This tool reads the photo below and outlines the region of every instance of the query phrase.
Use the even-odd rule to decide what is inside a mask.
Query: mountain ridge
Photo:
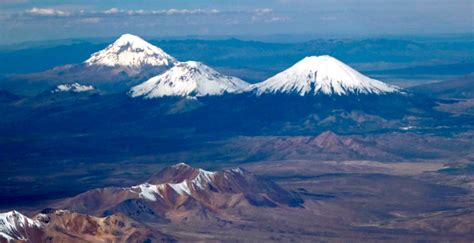
[[[143,183],[134,186],[118,188],[114,187],[93,189],[61,202],[56,207],[82,213],[88,213],[95,216],[101,217],[116,213],[122,213],[136,220],[155,221],[172,220],[179,221],[184,220],[179,212],[183,210],[191,214],[200,214],[204,211],[214,217],[224,219],[226,218],[225,210],[242,207],[300,207],[303,202],[298,196],[283,189],[273,182],[260,179],[249,172],[239,168],[219,171],[207,171],[199,168],[195,168],[183,163],[165,168]]]

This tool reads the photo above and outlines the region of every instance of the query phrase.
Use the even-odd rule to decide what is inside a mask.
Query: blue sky
[[[342,36],[413,35],[460,33],[472,33],[474,29],[474,1],[470,0],[292,0],[146,0],[90,0],[86,1],[70,0],[0,0],[0,44],[16,43],[25,41],[72,38],[109,37],[127,33],[157,37],[198,35],[203,36],[252,36],[282,34],[297,34],[314,35],[323,37]]]

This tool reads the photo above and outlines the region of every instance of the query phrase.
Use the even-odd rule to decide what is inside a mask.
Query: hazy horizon
[[[423,0],[409,1],[387,1],[381,2],[372,0],[358,1],[345,0],[333,1],[283,0],[268,0],[256,2],[245,0],[236,5],[233,1],[221,1],[209,0],[196,2],[187,0],[178,2],[162,1],[136,1],[132,3],[119,1],[91,1],[85,2],[74,0],[63,1],[51,0],[42,1],[28,0],[1,0],[0,5],[0,45],[15,44],[24,42],[79,38],[110,38],[126,33],[131,33],[145,37],[166,38],[170,37],[201,36],[213,38],[217,36],[237,37],[254,36],[258,37],[267,36],[304,35],[322,38],[341,37],[360,37],[406,35],[471,34],[473,29],[473,2],[464,0],[455,2],[443,0],[427,1]]]
[[[438,39],[470,39],[474,34],[474,32],[456,33],[420,34],[422,35],[411,34],[361,35],[333,35],[301,34],[282,34],[260,35],[191,35],[171,36],[149,35],[138,35],[132,32],[124,32],[124,33],[105,36],[92,36],[56,38],[48,38],[32,40],[28,40],[11,43],[0,43],[0,50],[4,50],[40,47],[45,46],[52,46],[68,44],[79,42],[102,43],[106,43],[111,42],[118,38],[124,34],[131,34],[136,35],[148,41],[161,41],[194,40],[215,41],[236,39],[242,41],[254,41],[268,43],[298,43],[316,40],[357,40],[380,39],[409,40],[427,40],[432,41]]]

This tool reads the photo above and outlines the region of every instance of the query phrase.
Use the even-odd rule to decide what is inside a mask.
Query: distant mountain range
[[[379,94],[395,92],[397,88],[369,78],[363,75],[334,58],[329,56],[307,57],[290,68],[263,82],[249,87],[249,84],[237,78],[223,75],[201,63],[191,61],[182,63],[159,48],[150,44],[139,37],[128,34],[124,34],[108,47],[91,55],[89,59],[78,65],[69,65],[58,67],[46,72],[32,76],[28,75],[22,78],[34,80],[39,79],[35,84],[42,86],[38,82],[45,84],[52,82],[75,82],[81,85],[92,85],[102,90],[120,92],[141,80],[145,80],[155,74],[159,75],[131,89],[132,97],[142,96],[149,98],[168,96],[195,96],[218,95],[225,93],[241,93],[247,91],[254,92],[259,95],[266,93],[296,93],[300,95],[311,93],[315,95],[319,93],[327,95],[335,94],[339,95],[358,94]]]
[[[235,77],[225,75],[202,63],[195,61],[182,62],[138,37],[126,34],[104,49],[94,54],[83,63],[55,69],[14,81],[17,88],[28,91],[36,90],[37,95],[22,97],[4,90],[3,97],[7,112],[2,124],[12,132],[18,129],[36,129],[53,132],[60,128],[82,132],[122,130],[125,125],[144,131],[158,131],[170,135],[179,130],[187,134],[240,134],[293,135],[316,134],[328,130],[340,133],[397,131],[411,129],[424,131],[448,126],[464,124],[467,118],[458,116],[453,120],[450,114],[436,108],[440,101],[435,97],[422,95],[367,77],[333,57],[325,55],[307,57],[285,70],[259,83],[251,84]],[[22,125],[23,121],[28,121],[32,116],[36,118],[28,125]]]
[[[263,80],[309,55],[320,55],[329,54],[372,76],[381,78],[380,74],[390,75],[392,70],[397,72],[389,78],[394,78],[408,74],[412,75],[423,74],[429,74],[441,70],[448,75],[464,75],[468,66],[473,64],[471,38],[414,38],[393,36],[384,38],[322,39],[300,42],[274,43],[233,39],[206,40],[189,38],[183,39],[163,40],[149,39],[150,43],[160,47],[168,53],[180,60],[199,60],[228,75],[236,76],[252,83]],[[67,41],[49,41],[43,45],[25,46],[16,49],[0,50],[0,74],[14,74],[38,72],[69,63],[79,63],[89,58],[91,54],[103,49],[109,44],[111,39]],[[398,72],[401,68],[413,68],[408,72]],[[281,40],[290,40],[285,37]]]
[[[0,82],[3,89],[10,90],[15,93],[34,94],[63,83],[78,83],[82,85],[92,85],[103,92],[127,92],[130,87],[141,83],[156,75],[162,74],[178,63],[176,59],[159,48],[145,41],[139,37],[128,34],[124,34],[113,43],[101,50],[93,54],[81,64],[68,65],[62,66],[40,73],[14,76]],[[322,74],[322,68],[329,70],[325,63],[321,62],[326,57],[320,55],[318,63],[309,64],[311,70],[305,71],[311,73],[291,73],[296,67],[284,71],[264,81],[274,81],[272,82],[262,82],[262,84],[256,84],[251,87],[259,94],[285,90],[294,89],[305,92],[311,88],[312,82],[305,81],[306,85],[302,83],[304,79],[299,78],[299,82],[289,81],[287,75],[295,78],[299,75],[312,75],[311,72],[318,70],[319,76],[314,78],[315,82],[314,87],[321,93],[327,94],[331,92],[340,93],[340,88],[347,88],[349,93],[354,92],[361,94],[380,92],[380,83],[375,86],[376,82],[370,83],[370,89],[367,82],[360,82],[360,80],[371,80],[334,58],[329,57],[325,59],[333,59],[333,73]],[[340,75],[344,73],[352,77],[347,77],[325,84],[320,80],[332,80],[335,74]],[[277,79],[282,76],[286,77],[283,83],[278,84]],[[393,86],[384,84],[384,91],[393,89]],[[411,45],[411,48],[424,48],[421,46]],[[371,41],[369,45],[377,45],[378,42]],[[400,45],[394,42],[384,41],[393,45]],[[307,57],[306,62],[310,59],[315,60],[316,57]],[[361,83],[361,87],[356,87],[355,83]],[[298,66],[302,68],[303,59]],[[410,46],[409,41],[404,44]],[[169,87],[165,85],[160,87]],[[173,95],[173,92],[167,94]]]
[[[63,83],[79,83],[82,85],[93,85],[100,88],[103,92],[111,92],[124,91],[128,89],[132,86],[155,75],[159,74],[175,65],[177,61],[172,57],[159,48],[150,44],[139,37],[128,34],[124,34],[113,43],[102,50],[92,54],[88,59],[81,63],[59,66],[43,72],[15,76],[5,84],[10,89],[18,90],[22,93],[37,93],[50,87]],[[20,90],[23,85],[23,91]]]

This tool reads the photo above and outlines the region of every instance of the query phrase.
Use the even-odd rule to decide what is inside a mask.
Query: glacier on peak
[[[368,77],[333,57],[326,55],[321,56],[311,56],[303,59],[287,69],[260,83],[251,85],[250,89],[254,91],[257,95],[278,93],[287,94],[295,93],[301,96],[323,94],[330,95],[334,94],[338,95],[361,94],[382,94],[398,92],[399,88]]]
[[[226,93],[239,93],[245,91],[249,85],[248,83],[235,77],[227,76],[222,74],[200,62],[192,61],[180,62],[164,73],[154,77],[148,80],[143,83],[133,87],[130,91],[130,95],[133,97],[156,98],[168,96],[197,97],[219,95]]]
[[[126,67],[132,69],[139,69],[146,66],[151,67],[169,67],[174,65],[177,61],[176,59],[165,52],[161,49],[151,44],[137,36],[129,34],[124,34],[113,43],[106,47],[106,48],[91,55],[91,57],[84,62],[88,66],[101,66],[116,67],[114,66]]]

